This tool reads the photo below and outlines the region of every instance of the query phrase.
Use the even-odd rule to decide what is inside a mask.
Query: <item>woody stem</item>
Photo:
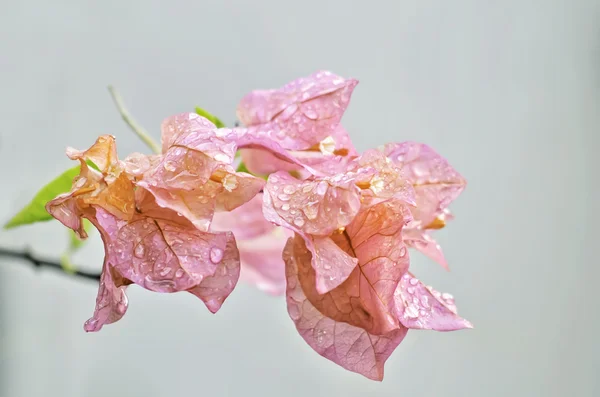
[[[66,274],[85,279],[99,281],[101,275],[94,273],[78,270],[66,271],[59,261],[52,261],[39,258],[33,255],[27,250],[17,251],[19,250],[11,250],[3,248],[0,248],[0,257],[2,257],[18,259],[29,262],[37,269],[44,267],[60,271]]]

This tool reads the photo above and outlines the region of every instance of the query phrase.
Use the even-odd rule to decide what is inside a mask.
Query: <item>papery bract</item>
[[[48,211],[67,226],[85,236],[80,230],[82,217],[89,219],[99,230],[105,246],[105,258],[94,316],[85,325],[86,331],[98,331],[104,325],[119,320],[126,311],[128,301],[123,289],[127,284],[135,283],[152,291],[163,292],[187,291],[201,298],[212,312],[216,312],[233,289],[239,276],[239,256],[232,233],[213,233],[199,230],[187,219],[176,212],[159,206],[152,195],[139,186],[134,191],[136,176],[127,175],[126,170],[143,161],[138,157],[127,162],[121,162],[117,159],[114,138],[110,136],[102,136],[89,150],[81,152],[69,149],[68,153],[70,157],[81,161],[81,175],[75,179],[71,192],[58,197],[47,204]],[[86,166],[86,161],[91,161],[99,167],[100,173]]]
[[[466,328],[472,328],[471,323],[458,316],[453,296],[447,293],[441,293],[435,290],[430,286],[426,286],[419,280],[407,273],[403,277],[395,292],[396,307],[399,320],[405,327],[413,329],[430,329],[438,331],[449,331],[458,330]]]
[[[277,142],[287,149],[300,150],[308,148],[328,137],[338,125],[345,110],[349,103],[351,95],[358,81],[354,79],[345,79],[328,71],[318,71],[306,77],[297,79],[279,89],[271,90],[255,90],[242,99],[238,107],[237,113],[242,123],[248,126],[251,134],[264,135]]]
[[[373,380],[383,380],[385,362],[407,334],[407,327],[401,326],[385,335],[378,335],[372,334],[360,327],[355,326],[343,321],[338,321],[325,315],[313,305],[304,292],[299,278],[300,274],[298,257],[305,257],[310,255],[301,239],[296,238],[289,240],[284,252],[284,258],[286,262],[287,288],[287,303],[288,313],[294,322],[299,333],[308,344],[319,354],[348,370],[359,373]],[[351,311],[351,308],[341,308],[340,311]],[[304,271],[311,270],[304,265]]]
[[[241,274],[240,278],[264,291],[274,295],[279,295],[285,293],[285,273],[282,252],[287,240],[293,233],[275,225],[265,219],[262,212],[263,195],[259,193],[252,200],[230,212],[216,212],[211,225],[211,231],[231,231],[235,235],[241,262]]]
[[[439,245],[433,238],[430,232],[443,227],[452,218],[447,209],[451,202],[455,200],[465,188],[466,181],[445,159],[427,145],[411,142],[385,145],[384,152],[396,166],[400,167],[406,180],[415,188],[416,206],[411,209],[415,221],[405,229],[405,240],[409,246],[414,247],[446,268],[448,267],[446,260]]]
[[[305,164],[321,171],[326,171],[331,161],[336,162],[356,155],[356,151],[345,129],[339,124],[349,102],[352,93],[358,81],[354,79],[345,79],[327,71],[319,71],[308,76],[295,80],[278,89],[253,91],[244,97],[238,106],[237,115],[248,128],[248,136],[265,136],[277,142],[293,156]],[[267,174],[279,171],[297,170],[301,167],[277,159],[270,153],[263,150],[241,150],[242,158],[248,170],[258,174]]]

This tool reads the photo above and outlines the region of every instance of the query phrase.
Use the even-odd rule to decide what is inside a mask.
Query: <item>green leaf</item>
[[[80,167],[79,165],[66,171],[46,185],[39,191],[27,206],[20,211],[9,221],[5,224],[4,228],[8,229],[23,225],[55,219],[46,211],[45,206],[47,202],[53,199],[60,194],[70,191],[73,180],[80,172]]]
[[[60,194],[70,191],[73,180],[80,172],[80,166],[78,165],[66,171],[46,185],[36,194],[29,204],[25,207],[4,225],[4,229],[9,229],[20,226],[33,223],[46,221],[54,219],[46,210],[45,206],[47,202],[53,199]],[[87,165],[97,171],[100,169],[91,160],[86,160]]]
[[[209,112],[199,107],[196,107],[195,110],[197,114],[206,118],[214,124],[218,128],[223,128],[226,126],[225,125],[220,119]]]

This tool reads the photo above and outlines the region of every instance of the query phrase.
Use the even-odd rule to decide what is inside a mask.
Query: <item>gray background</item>
[[[232,124],[237,101],[251,89],[275,87],[321,68],[361,80],[343,122],[361,150],[389,141],[416,140],[435,146],[468,180],[469,186],[453,207],[458,219],[438,235],[452,267],[450,274],[415,253],[412,266],[423,280],[455,295],[461,313],[475,324],[474,330],[451,333],[411,332],[387,363],[384,383],[372,382],[338,367],[315,354],[296,333],[282,299],[272,298],[241,284],[217,315],[212,315],[190,294],[161,295],[130,287],[130,311],[122,321],[95,334],[84,334],[82,324],[93,312],[95,285],[48,271],[34,272],[28,264],[0,257],[0,396],[17,396],[261,396],[588,396],[599,395],[597,257],[593,257],[599,220],[598,131],[600,124],[600,4],[597,0],[423,1],[245,1],[0,1],[0,221],[4,222],[46,182],[71,165],[64,155],[65,145],[86,149],[100,133],[116,134],[121,155],[144,148],[121,122],[104,87],[115,83],[138,119],[158,136],[159,123],[166,116],[202,105]],[[40,254],[55,258],[67,243],[66,231],[55,222],[0,233],[1,247],[32,247]],[[76,261],[97,270],[103,250],[96,234]]]

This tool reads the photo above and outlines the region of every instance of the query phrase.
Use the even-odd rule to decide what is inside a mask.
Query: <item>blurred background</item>
[[[34,271],[29,263],[0,257],[0,396],[202,396],[600,396],[597,290],[598,262],[596,252],[599,205],[600,51],[600,4],[597,0],[395,1],[193,1],[0,1],[0,11],[0,222],[5,223],[44,184],[73,164],[64,156],[64,147],[88,148],[99,134],[116,134],[121,155],[146,149],[120,120],[105,87],[114,84],[137,119],[158,138],[160,122],[169,115],[202,106],[233,125],[237,101],[251,89],[276,87],[322,68],[360,81],[343,122],[361,151],[391,141],[416,140],[433,146],[467,178],[469,186],[451,208],[458,218],[437,235],[453,270],[449,273],[415,252],[412,267],[424,282],[454,294],[461,314],[474,323],[476,329],[451,333],[411,332],[387,362],[385,380],[380,384],[344,370],[314,353],[296,332],[282,298],[272,298],[242,283],[216,315],[211,315],[200,301],[188,294],[157,295],[135,286],[129,289],[130,308],[123,320],[95,334],[85,334],[81,326],[93,311],[97,285],[48,270]],[[56,221],[0,232],[0,247],[19,249],[27,246],[40,256],[56,259],[68,243],[68,234]],[[100,270],[103,252],[97,233],[74,260],[85,269]]]

